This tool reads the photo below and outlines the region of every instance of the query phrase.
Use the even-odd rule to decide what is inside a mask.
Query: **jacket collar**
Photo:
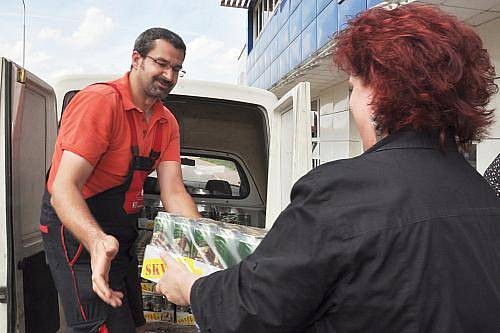
[[[396,132],[389,135],[378,142],[364,153],[371,153],[371,152],[395,149],[413,149],[417,148],[424,149],[432,149],[441,150],[439,140],[439,135],[437,131],[419,132],[412,130],[403,130]],[[457,151],[458,149],[453,135],[449,134],[446,138],[444,151]]]

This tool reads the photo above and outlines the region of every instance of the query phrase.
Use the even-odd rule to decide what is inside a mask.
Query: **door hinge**
[[[5,287],[0,287],[0,303],[6,304],[7,302],[7,288]]]

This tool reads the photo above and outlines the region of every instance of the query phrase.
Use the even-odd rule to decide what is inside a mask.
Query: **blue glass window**
[[[260,52],[259,51],[260,49],[259,45],[260,47],[259,39],[257,39],[254,43],[254,47],[253,51],[255,54],[255,61],[257,61],[260,56]]]
[[[274,38],[271,42],[268,47],[270,55],[271,61],[274,61],[276,58],[278,54],[277,47],[277,38]]]
[[[279,73],[280,75],[279,66],[279,59],[277,59],[277,60],[273,62],[270,68],[271,68],[271,86],[275,84],[279,79]]]
[[[300,64],[302,60],[302,49],[301,36],[299,35],[290,45],[290,68],[293,68]]]
[[[333,0],[317,0],[317,12],[318,14]],[[335,2],[337,5],[338,1],[337,0],[336,1],[332,1]]]
[[[382,2],[384,1],[382,0],[367,0],[367,8],[371,8],[381,3]]]
[[[290,17],[290,40],[294,39],[301,33],[302,29],[302,4],[300,4]]]
[[[271,61],[271,56],[270,52],[271,52],[269,48],[268,48],[264,50],[264,53],[262,57],[263,57],[264,61],[264,68],[268,67],[270,65]]]
[[[338,5],[336,1],[332,1],[317,17],[317,38],[318,48],[322,47],[326,42],[330,40],[331,36],[337,31],[338,23]]]
[[[286,0],[282,0],[282,1],[279,6],[279,23],[278,27],[281,27],[288,19],[290,13],[289,11],[289,7],[290,1]]]
[[[257,60],[256,67],[256,75],[259,76],[262,74],[262,58],[260,58]]]
[[[302,33],[301,38],[302,36],[302,61],[306,60],[309,57],[316,51],[317,47],[316,24],[316,20],[314,20]]]
[[[277,31],[277,23],[278,19],[277,16],[277,12],[275,12],[273,16],[272,16],[267,24],[268,24],[269,28],[269,30],[271,38],[272,38],[276,35]]]
[[[285,75],[290,71],[290,65],[289,52],[289,48],[288,48],[280,55],[279,59],[279,63],[280,77],[281,78]]]
[[[339,16],[338,14],[339,30],[344,29],[348,21],[355,16],[360,12],[366,9],[366,0],[345,0],[338,6],[338,10]]]
[[[289,21],[287,21],[278,34],[278,53],[280,53],[288,46],[289,42]]]
[[[264,79],[264,85],[265,89],[268,89],[270,87],[271,83],[271,71],[269,67],[268,67],[265,72]]]
[[[269,41],[268,36],[269,31],[268,26],[269,25],[266,25],[261,33],[261,42],[263,46],[264,51]]]
[[[290,12],[293,12],[298,5],[299,5],[302,0],[290,0]]]
[[[303,28],[307,27],[310,23],[316,16],[316,0],[303,0],[302,3],[302,28]]]

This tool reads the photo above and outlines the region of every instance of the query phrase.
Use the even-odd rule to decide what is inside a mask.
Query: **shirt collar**
[[[120,78],[114,81],[113,81],[119,90],[122,96],[123,107],[125,111],[130,111],[134,110],[141,113],[144,112],[133,103],[131,94],[129,78],[129,71]],[[159,98],[152,106],[153,112],[151,120],[154,122],[157,120],[167,121],[168,119],[166,110]]]
[[[415,148],[436,149],[440,150],[439,138],[438,131],[419,132],[405,129],[391,134],[384,138],[378,142],[364,153],[370,153],[376,151],[380,151],[394,149],[411,149]],[[457,151],[457,145],[454,139],[453,135],[448,134],[445,141],[445,149],[448,151]]]

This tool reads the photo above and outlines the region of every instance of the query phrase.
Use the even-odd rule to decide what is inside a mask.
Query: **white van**
[[[180,125],[182,165],[185,185],[203,215],[222,220],[269,229],[279,213],[288,204],[291,185],[312,167],[311,122],[309,83],[301,83],[279,100],[271,93],[265,90],[224,84],[181,79],[164,102],[176,117]],[[54,88],[9,60],[1,58],[1,79],[0,134],[0,183],[0,332],[56,332],[60,325],[57,297],[45,259],[40,233],[38,229],[41,199],[43,194],[46,173],[50,165],[58,128],[58,120],[70,99],[79,90],[92,83],[113,80],[119,76],[74,76],[65,78]],[[145,182],[146,206],[145,214],[157,208],[159,201],[156,181],[153,173]]]

